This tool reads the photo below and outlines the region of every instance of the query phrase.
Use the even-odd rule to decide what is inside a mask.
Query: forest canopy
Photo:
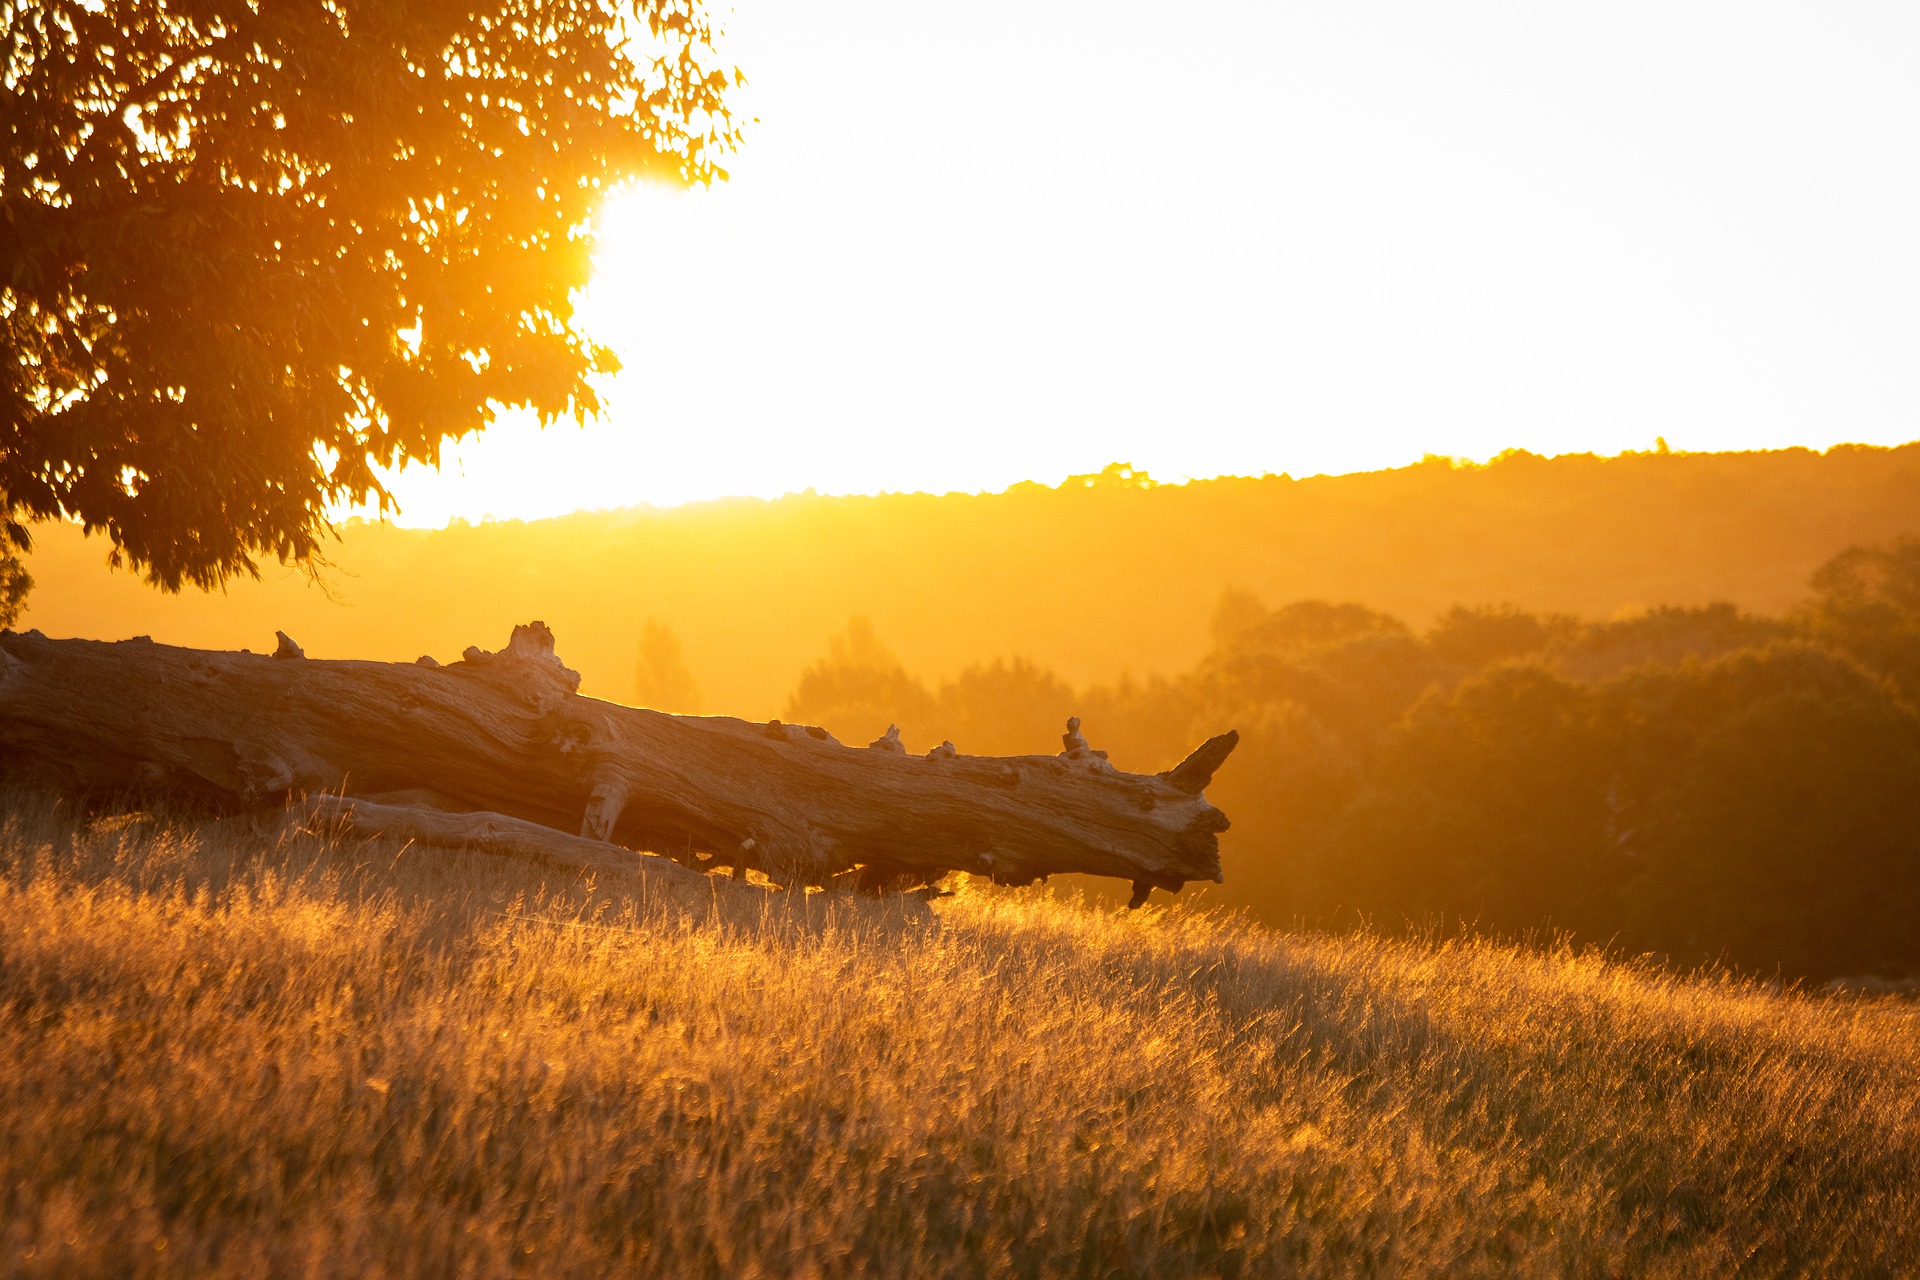
[[[6,7],[0,108],[0,498],[8,541],[24,548],[29,522],[70,517],[110,536],[120,559],[169,590],[255,573],[255,555],[308,563],[322,547],[328,510],[353,503],[392,509],[376,469],[412,460],[437,464],[443,440],[484,427],[503,406],[530,406],[544,422],[597,409],[592,377],[618,362],[574,325],[572,296],[589,278],[592,215],[607,189],[636,176],[707,182],[738,135],[723,96],[739,76],[714,68],[710,24],[695,0],[515,0],[431,5],[319,0],[261,5],[242,0],[54,0]]]

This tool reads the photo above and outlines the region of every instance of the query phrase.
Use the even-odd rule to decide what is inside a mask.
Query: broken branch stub
[[[1148,776],[1117,770],[1072,725],[1062,754],[979,758],[944,745],[925,757],[905,754],[894,731],[868,747],[847,747],[819,728],[716,717],[676,716],[580,696],[579,675],[559,661],[551,631],[538,622],[516,628],[505,650],[472,649],[451,665],[276,658],[139,643],[48,639],[37,632],[0,634],[0,752],[76,788],[164,787],[229,807],[258,806],[325,792],[372,800],[395,795],[448,812],[486,811],[628,848],[711,855],[710,865],[759,868],[781,883],[823,884],[856,866],[885,877],[933,878],[957,868],[1015,885],[1074,871],[1175,890],[1188,881],[1221,879],[1217,836],[1228,824],[1202,791],[1238,740],[1233,732],[1212,739],[1172,771]]]

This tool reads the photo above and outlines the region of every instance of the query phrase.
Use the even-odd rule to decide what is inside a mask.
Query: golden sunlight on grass
[[[1897,1274],[1920,1265],[1920,1016],[1898,1000],[1814,997],[1719,979],[1682,979],[1589,955],[1273,934],[1190,914],[1115,914],[1028,895],[966,890],[932,914],[842,897],[748,916],[554,877],[497,859],[131,818],[87,823],[20,801],[0,840],[0,1270],[8,1274],[699,1275]]]

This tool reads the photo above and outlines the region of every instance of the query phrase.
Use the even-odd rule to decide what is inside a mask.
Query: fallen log
[[[1067,871],[1127,879],[1140,902],[1150,889],[1221,878],[1217,836],[1229,824],[1202,792],[1238,740],[1232,732],[1212,738],[1176,768],[1150,776],[1118,771],[1070,724],[1059,756],[973,757],[946,743],[924,757],[907,755],[893,732],[865,748],[842,745],[823,729],[720,717],[680,717],[579,696],[579,676],[560,662],[545,624],[516,627],[507,648],[492,654],[473,647],[455,664],[312,660],[284,633],[274,656],[174,648],[143,638],[113,643],[0,632],[0,756],[70,788],[165,790],[237,810],[327,793],[452,812],[484,810],[559,831],[735,870],[758,868],[777,883],[818,885],[858,868],[862,883],[930,882],[956,868],[1015,885]]]

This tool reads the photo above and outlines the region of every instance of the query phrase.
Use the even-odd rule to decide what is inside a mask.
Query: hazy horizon
[[[769,493],[731,492],[659,502],[642,499],[524,515],[486,511],[474,516],[455,512],[433,523],[412,517],[404,510],[384,518],[359,511],[334,514],[339,525],[387,523],[403,529],[430,532],[456,527],[559,519],[573,515],[609,514],[627,511],[668,513],[685,509],[736,503],[775,503],[796,498],[988,497],[1006,494],[1025,486],[1059,490],[1078,480],[1090,482],[1122,468],[1130,479],[1154,487],[1176,487],[1213,481],[1286,479],[1296,481],[1332,480],[1390,473],[1439,461],[1453,468],[1483,468],[1511,455],[1527,454],[1549,460],[1568,458],[1622,459],[1667,453],[1675,456],[1805,451],[1820,456],[1846,449],[1896,449],[1920,442],[1920,431],[1913,438],[1883,442],[1842,439],[1821,446],[1794,444],[1747,449],[1691,450],[1668,447],[1662,438],[1646,449],[1627,448],[1611,453],[1585,449],[1544,452],[1513,445],[1478,458],[1427,453],[1398,463],[1340,471],[1318,471],[1296,474],[1285,471],[1246,472],[1166,477],[1118,458],[1090,470],[1051,477],[1025,477],[987,488],[875,488],[852,490],[805,488]]]
[[[1247,590],[1269,605],[1310,598],[1364,602],[1423,627],[1452,604],[1505,604],[1604,619],[1624,609],[1726,602],[1774,614],[1803,597],[1811,571],[1845,547],[1920,532],[1920,442],[1900,448],[1543,459],[1515,455],[1491,466],[1428,465],[1320,478],[1215,480],[1182,485],[1021,486],[1000,494],[748,499],[427,530],[368,524],[343,529],[320,590],[297,570],[264,564],[261,582],[235,581],[224,593],[167,595],[105,565],[107,546],[63,525],[42,528],[30,565],[38,581],[21,624],[55,635],[128,636],[213,648],[259,647],[284,628],[315,656],[406,659],[496,646],[514,624],[543,618],[596,697],[631,698],[635,651],[650,618],[675,629],[711,708],[749,716],[778,715],[797,675],[855,615],[867,615],[912,672],[943,679],[978,661],[1019,654],[1046,663],[1077,686],[1185,669],[1201,656],[1223,591]]]

